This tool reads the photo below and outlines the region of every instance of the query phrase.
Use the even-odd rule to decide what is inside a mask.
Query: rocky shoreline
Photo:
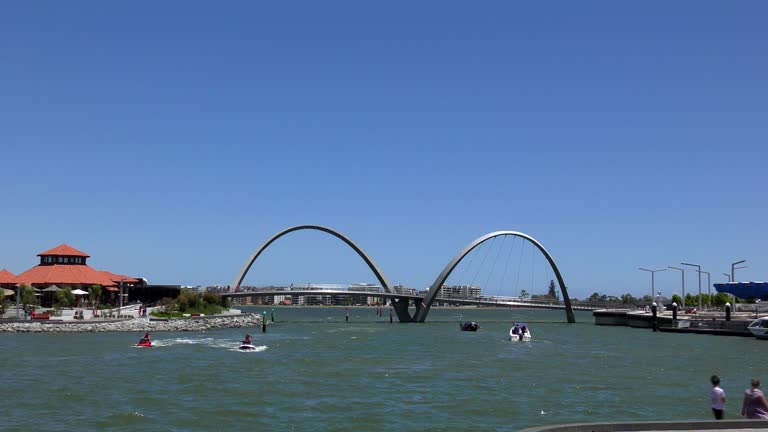
[[[140,332],[144,331],[161,332],[196,332],[208,330],[228,328],[242,328],[251,327],[260,328],[262,324],[262,318],[260,314],[244,313],[245,314],[218,316],[173,319],[166,321],[151,321],[147,319],[133,319],[114,321],[88,322],[62,322],[50,321],[46,322],[36,321],[17,321],[0,323],[0,332],[23,333],[31,333],[54,332],[62,333],[83,332]]]

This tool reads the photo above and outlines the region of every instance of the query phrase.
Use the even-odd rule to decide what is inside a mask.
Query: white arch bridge
[[[326,290],[327,294],[360,295],[389,298],[400,322],[424,322],[434,301],[448,301],[461,304],[500,305],[500,302],[487,302],[482,300],[440,299],[438,295],[444,284],[457,265],[474,249],[488,240],[502,236],[519,237],[531,243],[543,254],[552,268],[559,284],[563,298],[563,305],[528,303],[507,302],[504,306],[516,307],[560,308],[565,310],[568,324],[576,322],[571,303],[564,280],[553,258],[538,241],[524,233],[513,231],[498,231],[487,234],[471,242],[450,261],[436,279],[424,297],[399,293],[393,288],[377,265],[359,246],[346,236],[332,229],[317,225],[301,225],[288,228],[274,235],[250,256],[230,287],[230,291],[223,296],[281,295],[323,295],[323,290],[292,291],[277,291],[267,294],[263,292],[237,292],[246,275],[255,261],[270,245],[280,238],[292,232],[303,230],[314,230],[324,232],[340,239],[350,247],[363,259],[374,274],[382,287],[383,292],[379,293],[346,291],[347,290]],[[411,315],[409,308],[412,301],[415,306],[415,313]]]

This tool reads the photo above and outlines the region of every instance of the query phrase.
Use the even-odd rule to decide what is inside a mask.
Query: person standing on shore
[[[712,411],[716,420],[722,420],[724,416],[724,407],[726,400],[725,391],[719,386],[720,382],[720,378],[716,375],[711,375],[711,382],[713,386],[711,393],[711,405]]]
[[[763,392],[759,389],[760,383],[760,379],[753,378],[751,381],[751,388],[745,391],[741,414],[743,416],[745,416],[750,419],[768,419],[768,402],[765,398]]]

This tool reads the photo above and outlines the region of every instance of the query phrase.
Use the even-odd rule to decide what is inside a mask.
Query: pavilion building
[[[123,275],[94,269],[87,264],[89,255],[66,244],[61,244],[55,248],[39,253],[40,263],[36,266],[16,276],[15,279],[17,284],[24,284],[38,288],[45,288],[55,284],[61,288],[67,287],[86,290],[93,285],[99,285],[107,291],[118,292],[121,282],[125,287],[141,283],[141,280]]]

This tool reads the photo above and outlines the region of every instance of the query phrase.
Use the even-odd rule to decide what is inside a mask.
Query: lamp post
[[[745,260],[741,260],[737,262],[731,264],[731,271],[730,280],[731,282],[735,282],[735,269],[737,269],[736,265],[744,263],[747,261]],[[737,267],[739,268],[743,268],[747,266],[741,266],[743,267]]]
[[[722,273],[722,275],[726,276],[729,283],[731,282],[730,274],[726,273]]]
[[[735,269],[745,268],[748,266],[738,266],[738,264],[741,264],[746,262],[746,260],[741,260],[739,261],[731,264],[731,269],[730,282],[736,283],[735,274]],[[734,293],[732,296],[732,302],[735,306],[736,301],[736,297]]]
[[[666,271],[668,269],[658,269],[654,270],[642,268],[638,268],[640,269],[638,270],[650,272],[652,276],[651,302],[652,301],[653,302],[654,295],[655,293],[655,273],[658,272],[662,271]]]
[[[698,309],[702,309],[701,287],[701,266],[697,264],[685,263],[680,263],[683,265],[695,267],[697,267],[698,275]]]
[[[672,266],[668,266],[668,268],[677,270],[681,271],[682,281],[682,304],[683,312],[685,309],[685,286],[684,269],[682,268]]]
[[[122,278],[119,282],[119,289],[120,287],[119,296],[119,308],[118,315],[122,315],[123,299],[123,282],[126,278]]]
[[[699,270],[699,272],[707,275],[707,285],[709,298],[709,302],[708,306],[711,306],[712,299],[711,298],[711,289],[710,276],[710,272],[703,271]]]

